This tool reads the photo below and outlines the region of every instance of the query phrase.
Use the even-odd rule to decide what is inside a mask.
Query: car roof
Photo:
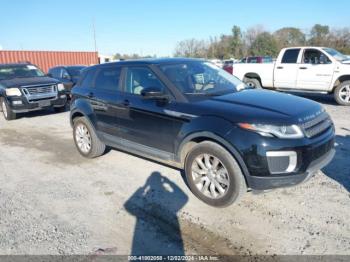
[[[131,65],[142,65],[161,64],[181,63],[182,63],[198,61],[205,61],[205,59],[197,58],[150,58],[146,59],[137,59],[123,60],[116,62],[112,62],[91,66],[94,67],[106,66],[115,65],[120,65],[124,66]]]
[[[52,67],[49,69],[62,68],[73,68],[88,67],[85,65],[77,65],[67,66],[63,65],[60,65]]]
[[[33,65],[30,63],[3,63],[5,64],[0,64],[0,67],[13,67],[23,65]]]

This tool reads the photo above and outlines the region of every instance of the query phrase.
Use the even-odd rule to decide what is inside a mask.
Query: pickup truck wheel
[[[200,199],[207,204],[216,207],[224,207],[229,205],[238,200],[247,190],[246,184],[240,167],[234,158],[226,149],[215,143],[210,141],[205,141],[194,146],[187,156],[185,164],[185,173],[188,184],[192,192]]]
[[[244,78],[243,82],[248,86],[252,88],[261,89],[262,87],[259,80],[254,78]]]
[[[12,120],[16,119],[17,118],[17,114],[13,112],[9,106],[8,105],[5,99],[6,98],[2,98],[0,99],[1,105],[1,109],[3,113],[5,119],[9,121]]]
[[[338,85],[334,91],[334,97],[337,103],[341,105],[343,105],[350,106],[350,81],[344,81],[339,86]]]
[[[80,154],[85,157],[90,158],[94,158],[100,156],[104,153],[106,148],[105,144],[100,141],[96,134],[94,129],[88,120],[83,117],[80,117],[74,120],[73,133],[74,141],[77,148]]]

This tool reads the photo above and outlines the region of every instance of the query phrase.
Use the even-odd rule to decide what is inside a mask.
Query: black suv
[[[38,68],[34,65],[30,64],[0,64],[0,96],[1,110],[6,120],[11,120],[16,119],[18,113],[26,112],[48,108],[53,108],[57,111],[63,111],[65,107],[67,99],[64,90],[63,84],[57,80],[47,76]]]
[[[107,145],[173,166],[184,169],[188,184],[194,194],[209,205],[218,206],[227,206],[248,190],[263,190],[294,185],[304,181],[330,162],[334,155],[334,126],[329,116],[318,103],[302,98],[273,91],[250,89],[233,76],[204,60],[175,59],[163,59],[126,61],[89,67],[84,71],[80,80],[72,91],[71,122],[75,144],[82,155],[91,158],[102,155]]]
[[[86,66],[55,66],[57,67],[50,68],[48,72],[48,75],[58,80],[63,83],[64,86],[67,94],[70,94],[70,92],[72,88],[78,81],[82,70],[86,68]]]

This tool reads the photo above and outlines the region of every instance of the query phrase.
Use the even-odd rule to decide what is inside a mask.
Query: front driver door
[[[332,80],[335,66],[327,56],[327,55],[316,49],[305,49],[303,55],[301,64],[299,65],[297,83],[297,87],[301,89],[324,91],[327,91],[331,85]]]
[[[123,115],[119,115],[119,124],[122,137],[134,146],[138,147],[142,150],[150,149],[154,154],[154,150],[159,151],[160,154],[174,153],[174,143],[182,124],[182,120],[173,116],[166,114],[167,110],[174,108],[176,104],[167,88],[150,68],[146,66],[140,67],[127,67],[125,76],[123,101],[124,111]],[[156,87],[161,89],[168,94],[170,99],[168,101],[164,101],[153,99],[146,99],[141,96],[141,91],[148,87]]]

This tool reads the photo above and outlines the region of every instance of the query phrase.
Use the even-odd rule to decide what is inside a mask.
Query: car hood
[[[306,120],[310,120],[323,112],[324,110],[320,104],[311,100],[288,94],[284,94],[279,92],[264,90],[250,89],[221,96],[214,97],[197,103],[202,107],[206,107],[201,110],[206,114],[215,115],[219,112],[220,116],[235,122],[254,122],[276,124],[288,124],[305,122]]]
[[[55,79],[48,77],[30,77],[28,78],[16,78],[5,80],[0,80],[0,84],[4,87],[6,88],[15,87],[27,86],[32,85],[42,85],[55,83],[55,84],[59,83],[59,81]]]

